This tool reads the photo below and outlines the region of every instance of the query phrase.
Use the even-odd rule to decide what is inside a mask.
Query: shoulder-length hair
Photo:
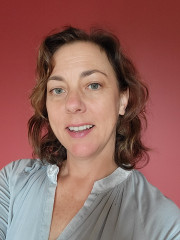
[[[142,120],[144,119],[146,124],[145,108],[145,104],[148,98],[148,89],[140,80],[139,75],[131,61],[124,53],[117,37],[111,33],[101,29],[93,29],[88,33],[79,29],[71,27],[66,27],[63,31],[47,36],[43,41],[40,47],[37,62],[37,82],[30,97],[32,106],[34,109],[34,115],[28,120],[28,133],[29,139],[33,147],[33,155],[38,156],[41,160],[45,160],[50,163],[60,165],[67,159],[67,153],[65,147],[61,144],[54,134],[49,123],[46,105],[46,101],[47,81],[53,70],[53,55],[63,45],[79,41],[84,41],[93,43],[100,47],[106,54],[110,63],[114,70],[117,78],[119,90],[121,92],[129,90],[129,99],[125,114],[123,116],[119,116],[116,129],[116,139],[114,155],[114,159],[117,165],[128,170],[135,168],[140,160],[146,160],[145,164],[148,160],[147,147],[145,147],[141,140],[141,134],[143,126]]]

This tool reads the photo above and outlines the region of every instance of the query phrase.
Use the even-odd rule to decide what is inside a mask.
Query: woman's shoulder
[[[0,170],[0,174],[2,178],[3,176],[8,182],[13,181],[18,177],[23,175],[26,176],[31,172],[34,173],[38,170],[42,168],[42,167],[46,165],[44,162],[38,159],[18,159],[20,160],[13,161],[8,164]]]
[[[14,172],[20,173],[24,171],[25,171],[25,169],[31,168],[35,166],[35,165],[39,165],[40,166],[44,165],[43,161],[42,161],[38,159],[18,159],[20,160],[13,161],[8,164],[2,168],[3,171]]]
[[[150,207],[155,208],[159,207],[160,208],[168,207],[171,211],[174,209],[179,211],[176,211],[179,215],[180,211],[178,207],[177,207],[173,201],[172,201],[167,197],[156,187],[150,183],[142,173],[136,170],[133,170],[133,174],[132,174],[135,191],[136,196],[138,201],[142,203],[141,206],[147,205],[147,202]]]
[[[57,175],[59,171],[59,167],[55,164],[54,165],[49,163],[45,160],[35,159],[22,159],[11,162],[2,169],[0,171],[0,183],[1,185],[2,179],[10,186],[16,187],[16,183],[25,184],[26,184],[27,180],[28,182],[32,180],[34,182],[36,178],[37,179],[41,179],[43,182],[47,177],[52,183],[56,184],[57,182]]]
[[[33,189],[44,183],[46,179],[47,175],[47,164],[44,164],[41,160],[37,159],[22,159],[20,160],[14,161],[5,166],[0,172],[0,196],[2,194],[1,189],[3,189],[2,192],[7,191],[12,200],[13,199],[20,193],[22,193],[33,186]]]
[[[161,229],[163,234],[168,234],[168,230],[174,237],[175,235],[172,234],[180,234],[180,210],[176,204],[167,197],[157,188],[150,183],[148,181],[144,175],[140,172],[136,170],[133,170],[132,179],[135,197],[136,201],[137,211],[138,212],[142,222],[146,228],[147,233],[153,229]],[[171,238],[166,238],[169,239]]]

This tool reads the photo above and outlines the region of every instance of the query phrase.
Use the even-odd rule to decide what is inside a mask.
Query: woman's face
[[[47,83],[47,98],[46,103],[49,121],[52,129],[54,133],[63,146],[67,149],[67,156],[82,158],[96,157],[102,153],[106,155],[114,153],[116,125],[119,114],[123,115],[128,99],[128,97],[126,93],[120,96],[116,77],[113,69],[104,51],[100,50],[98,46],[92,43],[86,42],[76,42],[71,44],[67,44],[61,47],[54,55],[55,66],[51,75]]]

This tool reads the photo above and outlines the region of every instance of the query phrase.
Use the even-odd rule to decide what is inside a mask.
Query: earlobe
[[[126,110],[127,104],[128,106],[129,94],[129,87],[128,89],[120,94],[120,104],[119,111],[119,115],[124,115]]]

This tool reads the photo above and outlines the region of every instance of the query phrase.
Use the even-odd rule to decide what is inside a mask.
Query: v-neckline
[[[85,218],[90,214],[87,213],[91,212],[91,209],[96,202],[98,199],[97,197],[102,193],[107,192],[118,184],[119,184],[125,180],[129,175],[132,171],[127,171],[119,167],[118,168],[114,170],[111,174],[106,177],[94,182],[94,184],[91,192],[88,196],[82,207],[70,221],[63,230],[58,237],[57,240],[64,240],[71,237],[71,236],[75,230],[76,229],[82,224]],[[57,176],[59,171],[59,167],[56,165],[48,165],[47,170],[47,174],[49,179],[52,184],[55,184],[55,186],[52,205],[51,208],[52,209],[50,222],[49,231],[50,233],[50,227],[51,225],[53,208],[54,204],[55,194],[57,186]]]

